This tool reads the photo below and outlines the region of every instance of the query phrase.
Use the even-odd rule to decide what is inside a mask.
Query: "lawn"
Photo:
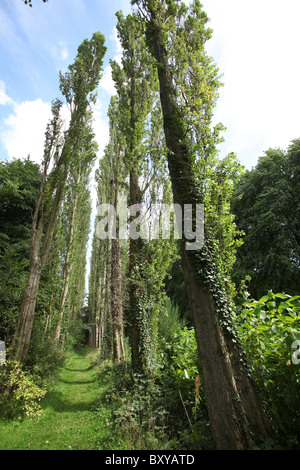
[[[112,411],[105,402],[104,397],[109,386],[107,382],[99,380],[99,368],[93,364],[92,354],[82,351],[73,354],[61,371],[54,387],[47,394],[43,400],[41,416],[33,418],[6,420],[0,421],[0,450],[104,450],[111,449],[116,446],[112,441],[111,430],[108,423]]]

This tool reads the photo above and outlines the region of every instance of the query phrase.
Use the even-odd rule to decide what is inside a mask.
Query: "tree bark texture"
[[[21,313],[18,320],[13,347],[13,357],[21,362],[26,357],[29,349],[31,335],[34,318],[35,309],[39,286],[40,279],[42,271],[42,266],[40,260],[32,260],[30,264],[30,268],[27,283],[24,292],[21,307]]]
[[[145,344],[143,341],[143,330],[146,326],[143,320],[143,316],[141,310],[141,290],[138,267],[143,253],[143,241],[140,239],[135,239],[130,235],[130,246],[129,265],[130,279],[129,288],[130,310],[129,319],[131,335],[131,356],[133,372],[144,373],[146,370],[146,358],[147,354],[145,350]],[[133,169],[130,173],[130,203],[131,205],[140,203],[140,190],[138,182],[138,178]]]
[[[130,314],[129,321],[131,329],[131,341],[132,367],[134,373],[148,374],[150,362],[150,342],[149,338],[150,330],[146,313],[143,307],[142,288],[142,281],[139,266],[144,262],[145,254],[144,242],[141,238],[135,239],[130,235],[130,254],[129,258],[130,280],[129,287],[130,309]],[[129,142],[131,167],[130,174],[130,205],[141,204],[143,195],[139,183],[139,177],[134,167],[135,163],[134,151],[135,149],[135,133],[137,117],[136,114],[137,101],[136,96],[136,80],[134,62],[133,63],[131,79],[130,108],[130,115],[131,141]],[[133,217],[129,217],[132,223]]]
[[[124,359],[125,355],[123,337],[123,316],[122,293],[122,275],[121,254],[120,243],[118,239],[112,241],[111,251],[112,261],[111,286],[111,300],[112,322],[113,344],[113,361],[120,362]]]

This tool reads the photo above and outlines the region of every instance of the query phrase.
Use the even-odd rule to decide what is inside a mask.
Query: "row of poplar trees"
[[[143,204],[151,216],[152,204],[176,203],[183,208],[186,203],[195,207],[213,201],[210,177],[217,164],[217,146],[221,138],[222,125],[212,126],[213,111],[220,86],[217,68],[205,50],[205,43],[211,36],[207,16],[198,0],[191,1],[189,7],[181,0],[131,0],[135,13],[125,17],[118,12],[118,33],[123,49],[122,64],[111,61],[117,95],[113,97],[109,108],[110,138],[97,172],[98,204],[110,203],[118,211],[125,197],[128,207]],[[233,306],[228,285],[225,234],[218,223],[218,235],[211,220],[221,220],[225,202],[214,201],[216,213],[209,209],[205,222],[205,244],[200,250],[186,250],[186,237],[174,242],[174,233],[167,239],[130,236],[125,243],[120,233],[121,226],[116,221],[113,238],[100,239],[96,229],[94,234],[89,289],[90,344],[106,355],[112,350],[115,361],[124,359],[124,316],[130,341],[133,372],[149,375],[155,359],[153,348],[157,318],[164,302],[163,282],[176,257],[180,257],[195,331],[207,406],[213,437],[217,449],[246,449],[252,447],[255,436],[272,436],[272,430],[255,388],[232,321]],[[105,51],[103,35],[96,33],[91,40],[82,42],[75,61],[66,74],[60,76],[60,88],[70,111],[69,128],[62,133],[60,113],[62,104],[59,100],[53,103],[53,117],[46,134],[43,177],[32,225],[33,236],[30,251],[30,269],[14,341],[14,353],[21,361],[26,357],[30,341],[36,300],[41,274],[48,261],[67,182],[70,181],[69,220],[75,219],[76,208],[83,195],[78,188],[83,187],[95,154],[90,111],[101,74],[102,62]],[[63,315],[72,258],[71,254],[65,257],[57,339]],[[70,222],[69,241],[76,235]],[[136,214],[130,214],[132,223]]]
[[[155,361],[154,343],[157,314],[163,307],[163,286],[164,280],[177,256],[181,259],[188,299],[194,325],[207,405],[211,427],[216,447],[220,449],[245,449],[251,447],[255,435],[264,437],[273,435],[270,423],[255,389],[232,319],[233,304],[225,275],[230,268],[224,241],[230,228],[217,224],[218,234],[212,221],[225,209],[224,201],[214,201],[210,175],[217,174],[217,146],[221,139],[222,125],[212,126],[213,111],[220,86],[217,68],[205,50],[205,43],[211,36],[211,31],[206,25],[208,19],[199,1],[195,0],[188,6],[183,1],[167,0],[133,0],[134,12],[125,18],[121,12],[117,13],[117,31],[123,50],[121,65],[111,60],[111,66],[117,94],[112,98],[109,110],[110,138],[97,174],[99,205],[109,203],[121,214],[120,206],[125,197],[128,208],[141,203],[151,215],[151,205],[174,203],[183,208],[186,203],[195,207],[210,201],[210,207],[206,217],[204,246],[198,250],[186,250],[186,238],[175,242],[172,233],[169,239],[151,239],[150,229],[148,237],[129,236],[127,243],[120,235],[120,217],[116,219],[113,238],[99,237],[96,224],[93,242],[89,291],[90,346],[99,348],[104,356],[112,350],[114,360],[120,361],[125,357],[124,328],[129,335],[133,372],[149,375]],[[131,212],[130,222],[135,220]]]
[[[51,273],[53,280],[58,278],[61,285],[55,288],[61,292],[57,303],[51,297],[45,327],[45,335],[49,334],[50,324],[54,322],[54,305],[56,321],[53,343],[58,346],[60,339],[66,301],[72,272],[85,264],[86,248],[89,232],[91,212],[91,200],[89,192],[89,182],[91,169],[96,158],[97,149],[92,126],[92,106],[95,101],[95,92],[101,77],[103,58],[105,54],[104,37],[100,32],[94,34],[91,40],[84,40],[78,48],[77,55],[74,62],[65,74],[60,73],[60,89],[65,102],[57,99],[52,102],[52,116],[46,131],[40,188],[32,220],[32,234],[29,257],[29,271],[11,351],[13,358],[26,363],[31,342],[37,300],[41,283],[41,275],[47,270]],[[82,304],[81,299],[84,295],[85,279],[80,279],[77,286],[78,298],[72,302],[75,309]],[[66,106],[68,110],[68,124],[62,116]],[[54,298],[56,295],[55,289],[50,289]]]

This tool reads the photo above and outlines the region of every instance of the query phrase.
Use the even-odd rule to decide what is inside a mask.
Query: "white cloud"
[[[300,63],[297,59],[300,34],[298,23],[300,12],[300,4],[298,0],[290,0],[283,5],[280,0],[254,0],[250,3],[233,0],[203,0],[204,9],[212,21],[208,24],[214,30],[213,37],[207,44],[208,52],[215,60],[223,77],[224,88],[220,89],[220,98],[216,109],[215,118],[217,122],[221,121],[228,129],[225,135],[226,143],[222,145],[222,152],[236,151],[242,163],[249,167],[255,164],[258,157],[271,146],[286,149],[292,139],[300,137],[300,118],[299,114],[300,102],[300,90],[298,85],[300,77]]]
[[[99,160],[103,157],[104,150],[109,140],[109,126],[108,121],[106,115],[106,109],[103,115],[103,106],[99,99],[98,99],[93,109],[93,116],[94,120],[93,124],[93,128],[95,135],[95,139],[98,144],[99,149],[98,150],[97,160],[94,168],[98,169],[99,164]],[[97,196],[96,186],[95,184],[94,175],[92,175],[91,188],[91,194],[93,209],[94,212],[96,208]]]
[[[112,78],[112,70],[110,65],[107,65],[104,70],[103,76],[100,83],[100,87],[105,90],[108,94],[113,95],[117,93],[114,82]],[[122,54],[123,49],[119,38],[118,37],[117,29],[115,26],[112,33],[110,36],[111,42],[112,40],[113,48],[116,52],[112,58],[121,66]]]
[[[113,32],[110,36],[110,38],[113,42],[114,41],[116,49],[118,54],[121,54],[123,50],[122,47],[121,42],[118,36],[118,32],[116,27],[114,27]]]
[[[1,133],[1,138],[7,151],[8,158],[25,158],[29,155],[32,160],[40,164],[43,158],[44,138],[47,123],[51,115],[51,107],[49,103],[45,103],[40,99],[32,101],[25,101],[21,103],[12,103],[13,111],[4,121],[4,128]]]
[[[105,67],[104,71],[103,76],[100,82],[100,87],[105,90],[108,94],[113,95],[117,94],[114,82],[112,78],[112,76],[111,71],[112,73],[111,66],[109,65]]]
[[[60,41],[58,45],[59,56],[61,60],[66,60],[69,56],[68,48],[66,43],[62,41]]]
[[[5,82],[4,82],[0,80],[0,105],[9,105],[13,104],[13,100],[6,94],[6,87]]]

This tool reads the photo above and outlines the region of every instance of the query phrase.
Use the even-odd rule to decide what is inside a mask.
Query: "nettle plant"
[[[299,443],[299,425],[300,415],[299,411],[300,359],[300,295],[292,296],[282,293],[275,294],[271,291],[258,300],[248,300],[244,302],[240,311],[236,318],[240,337],[247,355],[254,377],[257,382],[260,391],[272,415],[279,430],[287,436],[289,440],[297,438]]]

